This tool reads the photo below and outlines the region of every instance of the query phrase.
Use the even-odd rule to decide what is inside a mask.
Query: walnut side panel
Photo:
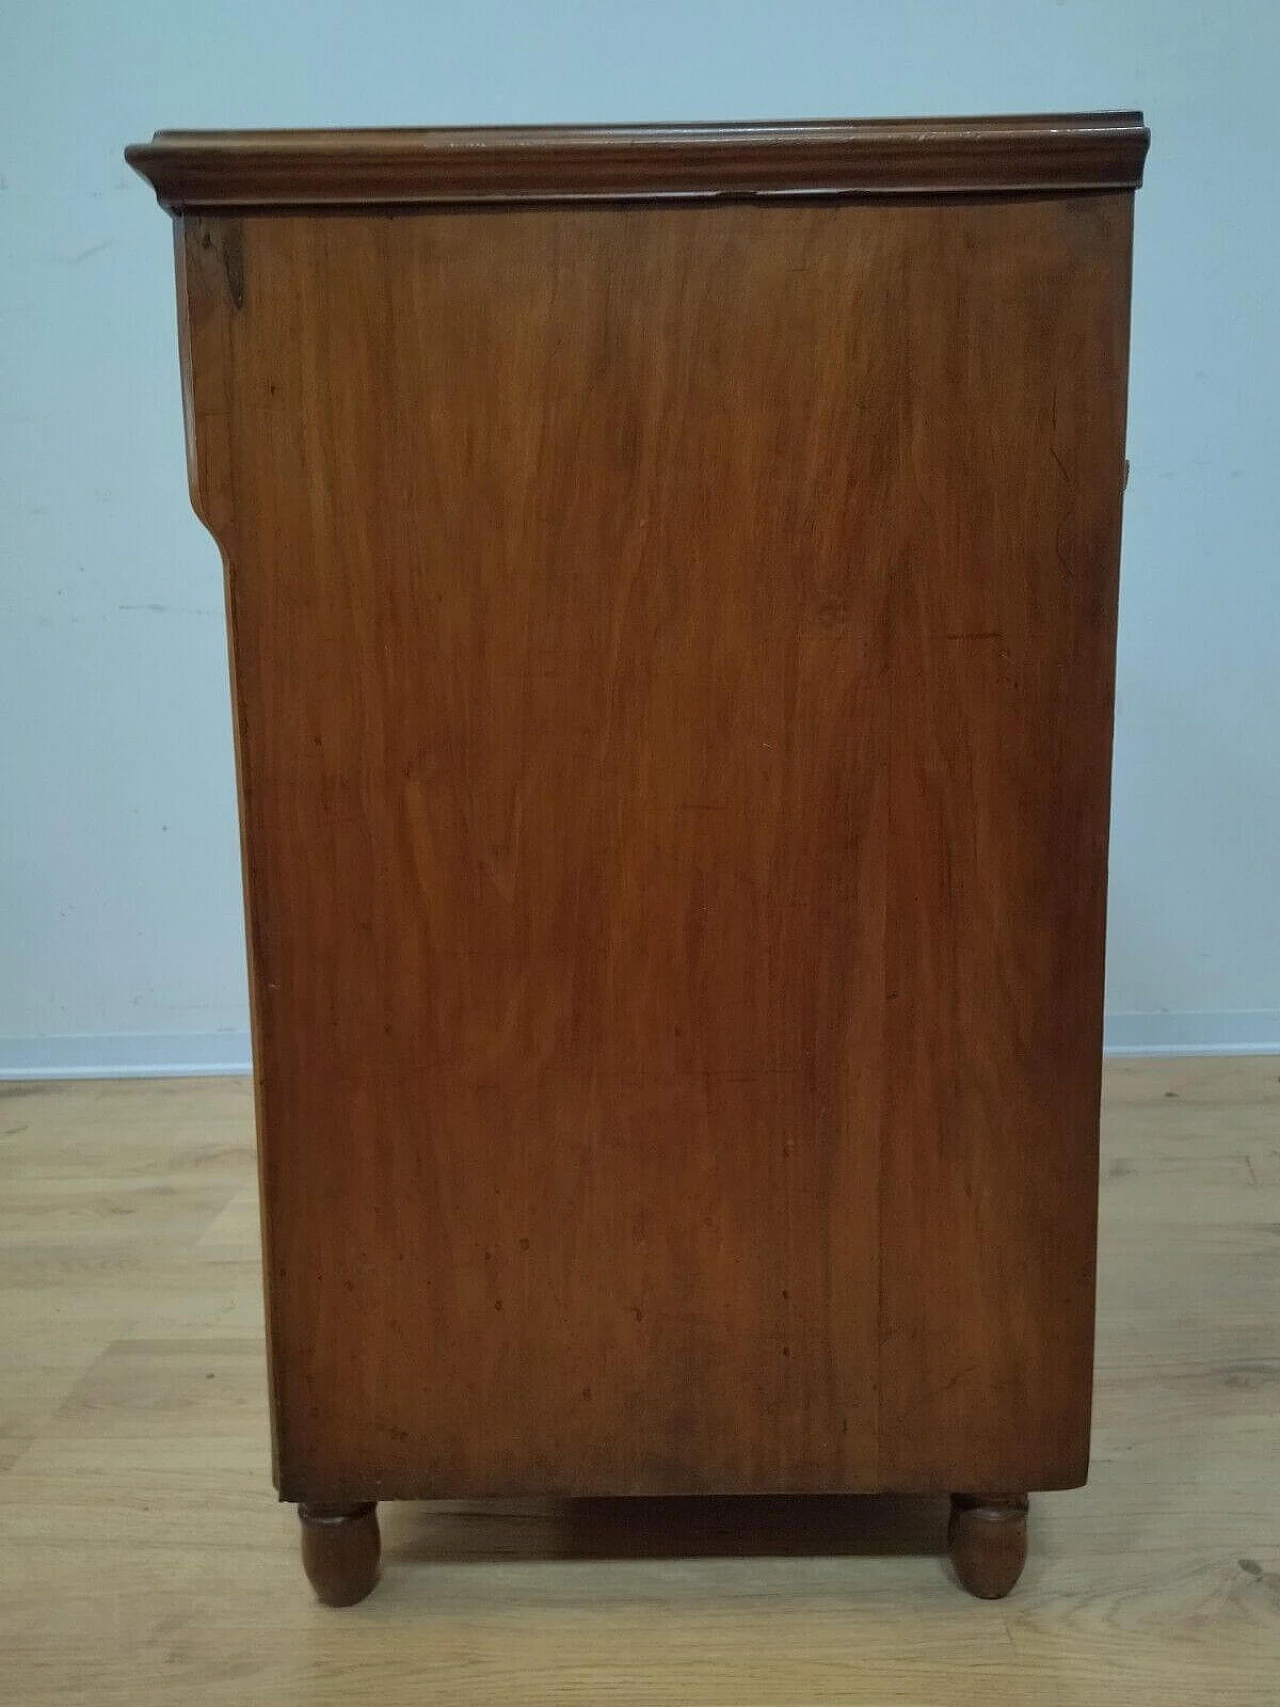
[[[1085,1479],[1089,1446],[1108,808],[1126,385],[1132,196],[1120,195],[1002,209],[921,212],[918,237],[931,265],[910,272],[905,310],[913,328],[906,442],[913,472],[912,549],[893,597],[892,735],[885,1114],[882,1171],[882,1472],[889,1485],[964,1489],[1067,1487]]]
[[[399,1494],[874,1486],[877,1480],[877,1190],[887,784],[885,605],[896,477],[891,440],[866,429],[901,383],[897,242],[868,222],[855,245],[829,212],[671,209],[244,220],[228,266],[190,269],[206,294],[193,347],[198,435],[226,445],[236,519],[227,558],[240,713],[281,1491],[326,1503]],[[226,363],[231,432],[200,413],[202,362]],[[189,244],[219,252],[227,227],[193,223]]]
[[[319,1504],[429,1494],[1055,1486],[1079,1478],[1087,1452],[1105,848],[1131,200],[1125,193],[980,205],[619,207],[185,220],[185,331],[198,498],[226,557],[250,916],[273,1383],[281,1492]]]

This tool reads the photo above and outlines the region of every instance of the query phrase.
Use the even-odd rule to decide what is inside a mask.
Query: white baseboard
[[[1109,1057],[1271,1054],[1280,1053],[1280,1010],[1253,1011],[1162,1012],[1158,1013],[1107,1013],[1104,1029],[1105,1051]]]
[[[0,1038],[0,1080],[37,1080],[245,1075],[251,1070],[249,1034],[241,1030],[202,1034],[73,1035],[38,1038]],[[1280,1010],[1251,1012],[1114,1013],[1106,1016],[1105,1052],[1108,1057],[1280,1054]]]
[[[247,1074],[251,1069],[248,1031],[226,1031],[206,1034],[146,1034],[53,1036],[40,1038],[0,1038],[0,1080],[108,1079],[228,1075]]]

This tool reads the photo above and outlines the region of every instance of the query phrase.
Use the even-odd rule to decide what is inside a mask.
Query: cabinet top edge
[[[125,158],[154,188],[161,205],[174,212],[219,208],[348,207],[413,204],[761,195],[953,195],[1137,188],[1150,139],[1140,111],[1060,115],[610,126],[239,131],[158,131],[151,142],[126,148]]]

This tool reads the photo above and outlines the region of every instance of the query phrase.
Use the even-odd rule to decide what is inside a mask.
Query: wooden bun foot
[[[299,1505],[303,1567],[320,1601],[329,1606],[351,1606],[366,1597],[377,1582],[381,1542],[374,1503],[348,1506]]]
[[[1026,1495],[1004,1493],[989,1495],[953,1494],[948,1539],[950,1560],[961,1585],[975,1596],[987,1599],[1001,1598],[1011,1591],[1021,1575],[1027,1552],[1027,1521],[1028,1501]]]

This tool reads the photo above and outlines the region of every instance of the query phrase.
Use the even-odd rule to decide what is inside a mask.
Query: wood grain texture
[[[249,898],[279,1482],[284,1496],[326,1503],[429,1494],[1041,1487],[1079,1482],[1087,1457],[1105,844],[1132,197],[1122,194],[976,204],[652,207],[186,219],[178,243],[194,495],[226,556]]]
[[[1033,1498],[1031,1554],[1016,1593],[988,1607],[958,1593],[944,1566],[946,1499],[910,1497],[390,1504],[382,1510],[387,1580],[363,1606],[338,1615],[316,1604],[296,1563],[298,1521],[263,1485],[266,1406],[251,1087],[235,1079],[0,1086],[0,1300],[0,1700],[15,1707],[239,1707],[557,1707],[590,1701],[634,1707],[917,1703],[929,1707],[1274,1707],[1280,1636],[1280,1320],[1273,1304],[1280,1286],[1280,1063],[1274,1058],[1110,1063],[1105,1075],[1095,1453],[1087,1488]],[[216,579],[212,555],[193,572]]]
[[[1077,1485],[1087,1475],[1112,706],[1126,390],[1131,198],[932,218],[928,266],[908,270],[904,316],[911,329],[910,369],[902,378],[905,536],[891,613],[890,848],[881,1223],[882,1475],[889,1486],[944,1485],[956,1490]]]
[[[775,123],[320,131],[158,132],[152,142],[129,147],[126,159],[152,184],[162,205],[177,211],[312,205],[339,206],[523,199],[822,193],[860,195],[1136,188],[1150,139],[1139,112]]]
[[[216,460],[201,491],[228,492],[215,528],[228,552],[249,863],[283,1491],[328,1498],[452,1491],[625,1491],[844,1485],[875,1476],[877,1062],[854,1046],[881,1014],[885,710],[876,697],[886,566],[875,559],[882,489],[846,478],[858,393],[825,383],[825,363],[873,371],[879,358],[850,313],[838,338],[815,339],[829,299],[851,284],[843,233],[806,213],[808,276],[728,214],[708,243],[698,215],[506,215],[490,220],[247,222],[233,234],[193,223],[186,250],[197,442]],[[801,363],[788,329],[799,289],[813,347]],[[243,257],[244,308],[224,282],[229,241]],[[784,455],[794,472],[781,503],[772,471]],[[860,264],[870,289],[881,258],[874,243]],[[839,566],[854,548],[871,559],[863,575]],[[301,280],[320,291],[299,314]]]

